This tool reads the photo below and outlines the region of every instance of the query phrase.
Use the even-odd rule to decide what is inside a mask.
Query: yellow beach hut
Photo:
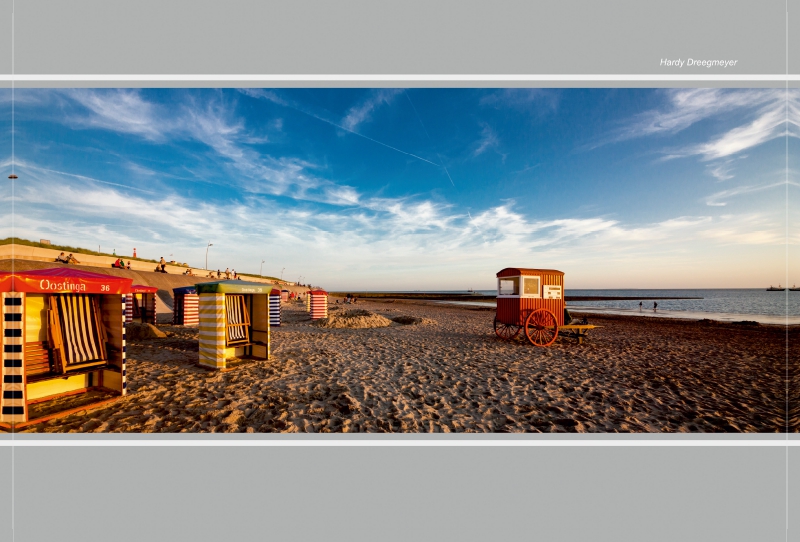
[[[270,359],[270,319],[269,296],[273,286],[236,279],[196,284],[196,288],[199,300],[199,364],[204,367],[223,370],[228,368],[230,359]]]

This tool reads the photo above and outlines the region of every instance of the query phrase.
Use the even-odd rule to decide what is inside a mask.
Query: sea
[[[576,301],[566,303],[569,310],[579,312],[605,314],[634,315],[648,317],[693,319],[708,319],[733,322],[742,321],[754,321],[765,324],[781,324],[800,325],[800,291],[791,291],[772,292],[761,289],[601,289],[597,290],[581,289],[565,289],[565,296],[646,297],[698,297],[702,299],[666,299],[656,300],[658,306],[657,311],[653,311],[653,300],[642,299],[642,309],[640,310],[639,299],[632,300]],[[447,303],[468,304],[478,306],[495,306],[494,302],[440,302]],[[475,290],[475,294],[496,295],[496,290]],[[456,291],[446,293],[470,293],[467,291]]]

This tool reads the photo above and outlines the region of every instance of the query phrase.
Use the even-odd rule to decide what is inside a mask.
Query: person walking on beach
[[[643,303],[641,300],[639,304],[640,312],[642,312],[643,304]]]
[[[161,268],[161,272],[163,273],[167,272],[165,270],[166,262],[162,255],[162,258],[161,256],[160,260],[159,264]]]
[[[230,279],[230,272],[229,268],[226,268],[225,274],[225,278],[228,279]]]
[[[655,313],[657,310],[657,306],[658,306],[657,302],[654,302],[654,306],[653,309]]]

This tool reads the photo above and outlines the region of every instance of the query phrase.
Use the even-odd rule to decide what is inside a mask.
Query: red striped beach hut
[[[173,289],[173,325],[197,326],[199,323],[199,299],[195,285]]]
[[[159,288],[141,285],[131,285],[131,295],[126,296],[126,323],[131,323],[135,319],[145,323],[156,324],[156,294]]]
[[[127,386],[124,322],[126,299],[130,293],[131,279],[83,271],[66,267],[14,273],[0,277],[2,304],[3,375],[0,426],[13,429],[102,405],[126,394]],[[58,407],[53,401],[65,396],[76,396],[68,408]]]
[[[309,310],[312,320],[315,320],[323,318],[327,318],[328,304],[328,295],[326,291],[319,289],[315,290],[311,290],[308,295],[309,301]]]

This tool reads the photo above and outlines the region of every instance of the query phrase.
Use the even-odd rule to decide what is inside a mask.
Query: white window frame
[[[520,275],[522,276],[504,277],[498,278],[497,287],[498,294],[497,299],[508,298],[542,298],[542,277],[539,275]],[[500,281],[513,279],[515,278],[519,279],[519,295],[500,295]],[[538,279],[538,292],[535,294],[524,294],[524,279]]]
[[[497,291],[498,293],[497,298],[518,298],[521,296],[517,295],[513,295],[509,294],[505,295],[500,295],[500,282],[503,280],[520,279],[519,278],[521,277],[501,277],[497,279]],[[518,289],[520,285],[518,280]]]

